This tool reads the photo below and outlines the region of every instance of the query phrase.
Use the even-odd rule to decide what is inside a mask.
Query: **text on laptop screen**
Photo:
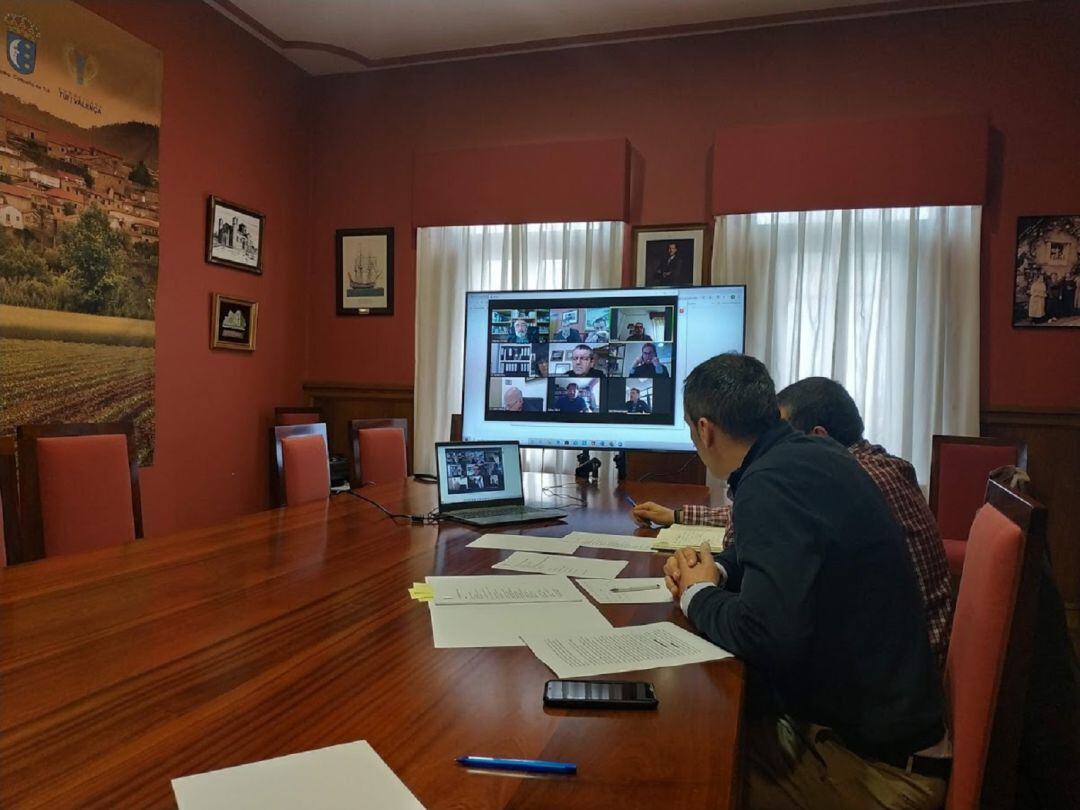
[[[520,458],[518,444],[460,445],[437,445],[437,459],[439,474],[440,504],[444,506],[460,504],[481,504],[523,498],[521,481]]]
[[[744,351],[745,288],[741,286],[713,287],[489,293],[468,293],[463,408],[463,439],[468,440],[514,439],[526,446],[626,448],[678,450],[693,450],[682,412],[682,382],[694,366],[723,351]]]

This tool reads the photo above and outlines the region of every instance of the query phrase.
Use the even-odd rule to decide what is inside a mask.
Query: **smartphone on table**
[[[653,685],[647,682],[596,680],[550,680],[546,682],[543,702],[546,707],[559,708],[630,709],[656,709],[658,704]]]

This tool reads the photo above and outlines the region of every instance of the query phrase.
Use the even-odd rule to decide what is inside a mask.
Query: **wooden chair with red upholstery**
[[[14,564],[21,561],[21,534],[19,526],[18,484],[17,477],[16,442],[13,436],[0,437],[0,567],[9,564]]]
[[[966,546],[965,540],[975,514],[982,504],[989,473],[998,467],[1009,465],[1026,468],[1026,445],[1007,439],[934,435],[932,439],[932,456],[929,489],[929,505],[936,518],[945,549],[950,571],[954,577],[959,577],[963,570]]]
[[[19,562],[67,554],[81,553],[132,541],[143,536],[137,459],[132,423],[121,423],[28,425],[17,427],[17,443],[22,543]]]
[[[325,423],[274,426],[270,432],[271,456],[271,501],[273,506],[292,506],[328,498],[330,494],[330,476]]]
[[[356,488],[367,484],[397,481],[408,477],[408,420],[403,418],[349,420],[349,430],[352,441],[353,459],[352,485]]]
[[[987,806],[1012,807],[1015,790],[1018,753],[1031,658],[1039,584],[1039,568],[1045,546],[1046,510],[1038,503],[991,480],[987,483],[984,505],[978,510],[967,536],[965,572],[961,579],[946,664],[945,685],[954,755],[946,802],[946,810],[971,810]]]
[[[325,419],[321,409],[314,407],[275,407],[274,416],[274,426],[281,426],[305,424],[325,423]]]

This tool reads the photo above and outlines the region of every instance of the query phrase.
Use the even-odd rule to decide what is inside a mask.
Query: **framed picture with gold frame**
[[[256,335],[258,316],[258,303],[215,293],[212,295],[210,349],[227,349],[245,351],[254,351],[256,343]]]

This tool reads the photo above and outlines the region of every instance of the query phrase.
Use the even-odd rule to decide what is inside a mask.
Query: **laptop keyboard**
[[[464,510],[457,510],[452,513],[463,518],[481,518],[489,516],[499,516],[515,514],[523,515],[544,512],[555,511],[546,509],[538,509],[529,507],[511,506],[494,507],[476,508]]]

